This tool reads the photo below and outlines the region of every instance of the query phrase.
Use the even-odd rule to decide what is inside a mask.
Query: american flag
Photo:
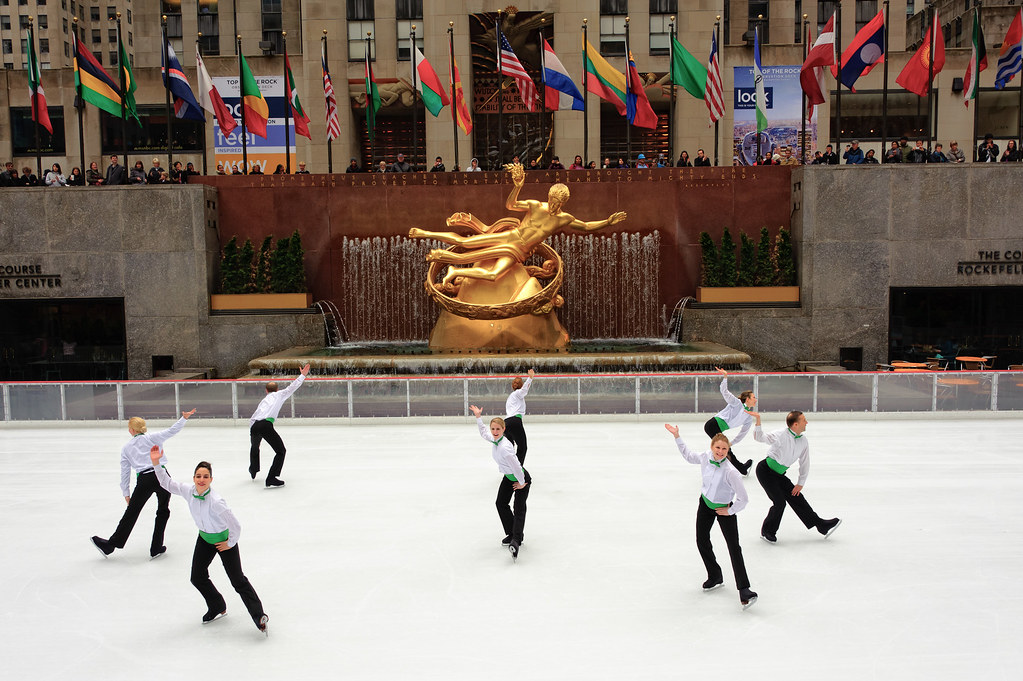
[[[713,124],[723,117],[724,112],[723,105],[723,93],[720,62],[719,63],[716,35],[712,33],[712,45],[708,65],[708,73],[706,87],[705,103],[709,111],[710,123]]]
[[[530,112],[536,110],[537,95],[534,83],[514,53],[510,44],[504,34],[499,32],[500,56],[500,73],[512,77],[518,86],[522,100]]]
[[[340,137],[340,126],[336,99],[327,65],[325,49],[325,44],[321,44],[321,58],[323,78],[323,83],[326,106],[327,135],[328,141]]]

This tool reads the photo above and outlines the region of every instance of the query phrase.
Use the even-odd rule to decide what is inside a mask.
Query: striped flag
[[[88,49],[83,46],[76,36],[72,35],[74,47],[73,67],[76,85],[80,90],[82,99],[117,118],[121,117],[121,96],[119,87],[109,76]]]
[[[522,100],[530,112],[536,110],[537,95],[534,83],[525,69],[514,53],[510,44],[505,36],[498,27],[500,50],[500,73],[512,77],[518,86]]]
[[[176,117],[182,119],[188,119],[205,122],[205,117],[200,106],[194,96],[187,78],[183,72],[179,61],[173,48],[168,39],[165,43],[162,68],[163,80],[166,88],[171,92],[173,99],[173,104]]]
[[[32,120],[43,127],[52,135],[53,131],[51,122],[48,115],[45,93],[41,84],[41,74],[35,51],[34,31],[30,23],[28,38],[28,77],[32,110],[31,114]]]
[[[995,85],[996,89],[1003,89],[1006,85],[1016,74],[1020,72],[1023,65],[1023,57],[1021,57],[1021,44],[1023,44],[1023,9],[1021,9],[1011,23],[999,52]]]
[[[630,49],[628,59],[628,75],[627,112],[626,117],[632,125],[650,129],[656,129],[658,120],[657,115],[653,110],[646,95],[644,84],[639,74]]]
[[[243,121],[246,131],[267,139],[267,124],[269,117],[268,106],[249,67],[243,55],[239,55],[240,69],[240,99]]]
[[[321,61],[323,77],[323,84],[326,107],[326,114],[327,136],[328,141],[336,139],[340,136],[340,126],[336,99],[326,60],[326,47],[325,43],[321,43]]]
[[[133,75],[128,55],[126,50],[122,41],[118,37],[120,67],[123,72],[125,87],[123,95],[124,99],[125,119],[129,114],[135,119],[141,128],[142,124],[137,112],[136,102],[134,93],[137,91],[137,82]]]
[[[768,127],[768,121],[766,111],[766,99],[761,62],[759,36],[758,27],[755,27],[754,36],[754,73],[756,104],[757,133],[762,132]]]
[[[287,78],[286,87],[286,95],[291,102],[292,114],[296,136],[301,135],[306,137],[312,139],[308,126],[310,121],[308,115],[303,111],[295,85],[295,80],[290,65],[290,61],[285,49],[285,61]]]
[[[450,102],[440,81],[434,70],[420,50],[413,44],[415,80],[417,88],[427,110],[434,116],[438,116],[443,107],[447,106]]]
[[[979,73],[986,69],[988,65],[984,39],[978,13],[974,18],[974,27],[973,31],[971,57],[965,72],[963,93],[964,97],[964,105],[968,108],[971,100],[976,98],[979,85]]]
[[[590,77],[584,77],[585,86],[587,91],[614,105],[619,114],[623,116],[627,116],[625,76],[607,62],[593,46],[584,37],[583,46],[585,62],[584,67],[585,72]]]
[[[205,110],[214,115],[223,135],[228,136],[238,124],[232,113],[223,100],[208,74],[197,44],[196,49],[197,79],[197,89],[200,106]]]
[[[708,65],[705,100],[709,113],[710,123],[713,124],[722,118],[724,114],[722,81],[716,34],[712,31],[712,42]]]
[[[455,96],[455,102],[452,107],[452,115],[457,117],[456,120],[458,126],[462,129],[463,133],[467,135],[471,133],[473,125],[469,109],[466,104],[462,85],[456,61],[451,54],[449,69],[449,83],[453,85]]]
[[[557,111],[558,109],[584,110],[583,97],[571,79],[562,63],[546,40],[543,40],[546,109]]]

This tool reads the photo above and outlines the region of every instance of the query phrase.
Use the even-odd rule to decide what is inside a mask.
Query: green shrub
[[[768,227],[763,227],[760,231],[760,238],[756,252],[755,279],[755,285],[760,286],[769,286],[773,285],[776,278],[775,267],[772,257],[772,250],[770,237]]]
[[[780,228],[776,241],[775,254],[775,259],[777,270],[777,275],[776,279],[777,285],[784,286],[793,286],[797,284],[797,280],[794,253],[791,241],[791,236],[788,230],[784,228]]]
[[[756,282],[756,266],[755,247],[754,243],[745,233],[741,233],[740,238],[740,256],[737,282],[738,286],[749,287],[754,286]]]
[[[253,278],[253,291],[256,293],[266,293],[270,292],[270,268],[273,254],[272,247],[272,237],[267,236],[263,241],[256,257]]]
[[[727,227],[724,227],[721,243],[719,260],[720,276],[720,286],[727,287],[732,287],[736,285],[737,275],[736,245]]]
[[[717,247],[708,232],[701,232],[699,236],[699,241],[701,248],[702,255],[701,264],[701,285],[705,287],[715,287],[720,286],[720,278],[719,255]]]

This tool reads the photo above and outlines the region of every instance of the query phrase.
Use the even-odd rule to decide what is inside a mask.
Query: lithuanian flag
[[[610,65],[584,37],[583,42],[585,69],[589,77],[585,78],[586,90],[613,104],[621,116],[627,116],[626,95],[626,83],[624,74]]]

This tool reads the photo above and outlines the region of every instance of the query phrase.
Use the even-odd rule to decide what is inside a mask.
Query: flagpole
[[[416,50],[417,50],[416,39],[416,24],[412,24],[410,35],[410,57],[412,64],[412,96],[413,100],[412,105],[413,120],[412,131],[412,148],[410,156],[412,171],[415,172],[417,167],[418,145],[418,109],[417,105],[418,93],[418,68]]]
[[[206,124],[204,119],[202,139],[202,159],[203,175],[208,175],[207,156],[206,131]],[[202,36],[201,32],[197,32],[196,46],[197,54],[201,56],[201,44],[200,40]]]
[[[719,129],[719,120],[714,120],[714,165],[719,166],[719,142],[720,138]],[[714,38],[717,46],[717,51],[719,66],[722,58],[720,35],[720,24],[721,16],[716,14],[715,29],[715,34]]]
[[[801,87],[802,97],[802,124],[800,150],[802,164],[806,165],[806,140],[807,98],[806,93]],[[808,13],[803,13],[803,35],[804,51],[803,60],[805,64],[808,57],[809,44],[808,21]]]
[[[761,164],[761,132],[759,128],[759,121],[758,119],[756,129],[756,164]],[[763,15],[758,15],[758,19],[755,28],[755,45],[758,45],[759,41],[758,34]],[[754,71],[754,79],[756,82],[756,68]],[[759,108],[760,104],[758,101],[757,105]],[[766,112],[766,103],[764,103],[765,107]]]
[[[587,55],[586,54],[586,23],[589,19],[582,19],[582,146],[584,159],[589,153],[589,119],[587,107],[589,100],[589,70],[586,66]],[[1023,81],[1023,77],[1019,80]],[[1019,87],[1023,88],[1023,84]]]
[[[43,176],[41,162],[41,144],[39,132],[39,115],[38,106],[39,98],[33,95],[31,103],[34,133],[34,145],[36,150],[37,170],[37,177],[42,178]],[[31,54],[39,54],[34,52],[35,48],[33,24],[34,17],[29,15],[28,20],[29,24],[28,31],[29,50]],[[39,70],[37,64],[33,63],[30,67]],[[29,80],[31,81],[35,73],[29,75]]]
[[[127,149],[126,103],[127,93],[124,65],[120,63],[120,50],[119,52],[118,65],[120,78],[119,79],[121,94],[121,122],[123,161],[125,169],[129,168]],[[115,20],[119,49],[121,44],[121,31],[120,12],[116,12],[116,17],[109,17],[109,20]]]
[[[375,114],[373,118],[374,125],[372,129],[369,127],[370,117],[373,105],[371,94],[371,90],[372,84],[370,64],[371,60],[371,38],[372,32],[367,32],[365,42],[366,77],[367,81],[366,105],[367,115],[367,137],[369,141],[369,148],[370,152],[369,161],[369,168],[368,172],[376,172],[373,170],[374,158],[375,134]]]
[[[835,155],[842,154],[841,143],[841,136],[842,132],[841,119],[842,62],[842,49],[841,45],[842,25],[842,5],[841,0],[837,0],[836,5],[836,24],[835,41],[836,59],[838,63],[837,76],[836,114],[835,145]]]
[[[173,166],[172,133],[172,117],[170,91],[170,80],[169,65],[167,57],[167,47],[168,43],[167,26],[167,16],[162,14],[161,19],[162,49],[163,53],[162,57],[164,82],[165,88],[165,109],[167,121],[167,136],[168,166],[171,170],[167,172],[172,172]]]
[[[889,73],[889,0],[884,0],[883,4],[884,20],[884,49],[882,111],[881,148],[882,164],[887,153],[887,118],[888,112],[887,108]]]
[[[453,30],[454,22],[449,20],[449,68],[451,99],[451,106],[453,130],[454,156],[452,168],[452,173],[458,168],[458,126],[457,121],[458,115],[454,72],[455,73],[453,38]]]
[[[670,37],[669,46],[669,111],[668,134],[669,165],[673,166],[675,162],[673,131],[675,119],[675,100],[676,90],[674,80],[674,52],[675,30],[675,16],[671,14],[669,26]]]
[[[975,162],[976,148],[976,140],[978,132],[977,113],[979,106],[980,80],[980,64],[978,59],[977,63],[973,67],[975,71],[974,78],[974,96],[973,101],[974,105],[973,112],[973,129],[971,146]],[[974,21],[979,24],[981,20],[981,12],[982,4],[978,1]],[[977,35],[976,29],[973,35]]]
[[[930,7],[929,29],[930,41],[928,56],[928,85],[927,94],[928,98],[927,137],[927,147],[929,152],[932,142],[933,122],[932,114],[933,112],[933,99],[932,95],[933,81],[933,73],[934,51],[936,44],[936,32],[934,29],[934,20],[936,9],[933,4]]]
[[[502,10],[498,10],[497,14],[496,33],[497,39],[496,43],[497,55],[498,95],[498,163],[500,167],[503,163],[504,158],[503,153],[503,78],[502,69],[501,30],[500,26]]]
[[[239,109],[241,116],[242,137],[243,165],[242,173],[248,175],[247,154],[247,131],[246,120],[244,108],[243,81],[244,81],[242,56],[242,37],[239,33],[236,37],[236,53],[238,54],[239,76]]]
[[[283,64],[284,68],[284,75],[286,107],[285,132],[286,134],[285,143],[286,173],[290,175],[291,169],[290,163],[291,127],[292,112],[291,97],[291,83],[289,79],[289,61],[287,55],[286,31],[281,31],[282,47],[284,54]],[[297,145],[297,132],[296,134],[296,147]]]
[[[631,128],[631,124],[628,119],[628,105],[630,88],[631,72],[629,64],[631,55],[629,46],[630,30],[630,17],[626,16],[624,21],[626,61],[625,70],[625,84],[626,106],[627,110],[626,117],[627,151],[626,161],[631,167],[632,159]]]
[[[538,30],[539,40],[541,87],[539,91],[539,105],[540,155],[540,165],[542,165],[543,155],[546,148],[546,138],[544,132],[544,118],[546,111],[546,85],[544,37],[544,26],[546,19],[542,17],[540,30]],[[584,166],[587,164],[584,159]]]
[[[327,30],[323,28],[323,36],[321,37],[321,41],[324,65],[326,70],[328,66],[327,57],[328,53],[327,42]],[[328,171],[328,174],[332,174],[332,148],[331,139],[328,132],[327,139]]]
[[[85,104],[81,91],[80,76],[76,83],[76,96],[75,107],[77,111],[79,140],[80,162],[83,174],[87,170],[85,160],[83,115]],[[72,29],[74,33],[74,44],[76,49],[74,57],[77,63],[77,50],[78,36],[77,31],[78,17],[72,17],[73,26]]]

